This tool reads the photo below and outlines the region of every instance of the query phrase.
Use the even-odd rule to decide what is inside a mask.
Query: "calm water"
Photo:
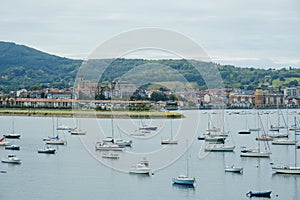
[[[199,141],[196,137],[206,131],[209,118],[217,127],[224,120],[218,115],[208,114],[203,111],[185,111],[186,118],[173,120],[156,119],[146,122],[159,126],[159,132],[144,139],[130,137],[129,133],[133,131],[141,121],[136,119],[115,119],[114,134],[133,140],[133,147],[120,154],[121,158],[115,161],[101,159],[101,152],[93,151],[95,142],[99,137],[98,132],[111,133],[111,119],[80,119],[80,126],[89,132],[86,136],[74,136],[65,131],[59,134],[69,142],[66,146],[57,146],[57,153],[53,155],[38,154],[37,149],[43,146],[42,138],[52,134],[52,125],[53,118],[49,117],[42,118],[34,117],[14,117],[15,133],[22,133],[21,140],[11,140],[12,142],[21,146],[21,150],[12,152],[0,147],[0,159],[6,157],[8,153],[14,153],[23,160],[21,165],[11,165],[0,162],[0,169],[8,172],[0,174],[0,199],[87,199],[166,199],[249,199],[244,195],[250,190],[273,190],[272,199],[300,199],[300,176],[294,175],[285,175],[273,174],[270,163],[277,165],[294,163],[294,146],[275,146],[270,144],[272,155],[270,159],[256,158],[240,158],[239,151],[241,146],[256,147],[258,142],[253,139],[257,136],[255,132],[250,135],[238,135],[237,132],[243,128],[256,126],[254,110],[245,115],[226,113],[225,129],[232,133],[228,140],[230,144],[236,145],[235,153],[203,153],[203,141]],[[154,175],[148,176],[131,175],[125,171],[136,161],[136,156],[146,154],[154,171]],[[189,174],[197,178],[197,183],[194,188],[173,186],[171,182],[171,178],[185,172],[187,154],[189,155]],[[169,138],[172,126],[172,135],[177,135],[180,145],[169,147],[161,147],[160,142],[161,138]],[[8,116],[0,118],[0,133],[2,134],[12,131],[12,117]],[[276,113],[261,115],[261,120],[265,126],[272,124],[277,125],[278,117]],[[224,173],[224,167],[233,164],[244,167],[244,174]],[[58,122],[74,127],[75,121],[70,118],[61,118]],[[286,119],[286,111],[282,111],[286,120],[291,124],[295,115],[290,109],[289,120]],[[187,152],[183,154],[187,140],[193,143]],[[300,164],[300,150],[298,150],[298,164]],[[115,170],[107,166],[112,166],[120,171]],[[283,124],[281,118],[279,123]]]

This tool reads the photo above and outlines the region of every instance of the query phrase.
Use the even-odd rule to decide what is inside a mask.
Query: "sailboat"
[[[75,128],[72,130],[70,132],[71,135],[86,135],[86,131],[81,130],[80,128],[80,124],[79,119],[76,119],[77,123],[77,128]]]
[[[40,149],[38,149],[38,153],[51,154],[55,154],[56,150],[57,149],[52,148],[52,147],[47,145],[47,146],[44,147]]]
[[[297,150],[295,147],[294,152],[294,166],[290,166],[286,165],[282,166],[277,166],[271,168],[276,171],[275,172],[275,173],[288,174],[300,174],[300,166],[297,166]],[[296,130],[295,132],[295,142],[296,140]],[[295,118],[295,127],[296,125],[296,116]]]
[[[21,135],[14,132],[14,116],[12,116],[12,133],[2,135],[6,138],[13,139],[19,139]]]
[[[252,132],[248,129],[248,125],[247,114],[245,115],[246,119],[245,122],[246,120],[246,127],[245,125],[246,129],[241,130],[237,133],[240,134],[249,134]]]
[[[186,175],[184,175],[182,174],[177,177],[173,177],[172,180],[173,184],[178,184],[183,185],[194,186],[194,184],[196,180],[196,178],[194,177],[189,177],[189,168],[188,159],[189,161],[188,157],[189,155],[187,152],[186,167]]]
[[[208,123],[208,127],[206,131],[207,131],[206,135],[203,139],[206,141],[204,142],[218,143],[222,143],[223,145],[227,136],[228,138],[228,133],[223,131],[218,127],[213,126],[211,129],[211,119],[209,116]],[[202,140],[202,137],[199,136],[198,139],[201,140]],[[224,129],[224,126],[223,127]]]
[[[118,143],[113,143],[117,140],[114,138],[114,124],[113,119],[111,119],[112,135],[113,136],[105,138],[101,141],[103,142],[96,142],[95,148],[96,150],[107,151],[123,151],[125,146],[126,145],[121,145],[121,142],[123,142],[123,140],[118,140],[119,141],[119,145]]]
[[[173,135],[172,131],[173,133],[172,119],[170,121],[171,125],[170,129],[171,127],[171,132],[170,130],[171,134],[171,138],[169,139],[161,140],[161,144],[163,145],[164,144],[178,144],[178,141],[173,139]]]
[[[60,138],[58,134],[55,136],[54,135],[54,122],[52,117],[52,122],[53,126],[52,127],[53,131],[52,129],[53,133],[53,137],[47,137],[50,139],[46,140],[44,139],[46,142],[46,144],[51,145],[65,145],[67,142],[64,140]]]
[[[271,154],[270,149],[268,145],[267,141],[264,141],[265,147],[265,151],[261,151],[260,144],[260,140],[258,140],[258,147],[253,149],[247,149],[245,148],[241,150],[240,156],[243,157],[256,157],[265,158],[269,158]],[[260,121],[260,123],[262,123],[259,114],[258,117]],[[259,137],[259,131],[258,133],[258,139]]]
[[[235,148],[235,146],[233,145],[225,145],[225,140],[224,138],[223,142],[218,142],[218,140],[214,143],[206,140],[206,144],[204,150],[206,151],[223,152],[233,152]],[[224,124],[221,132],[223,133],[227,133],[228,135],[226,136],[229,136],[229,131],[225,132],[225,126]],[[224,121],[225,123],[225,118]]]

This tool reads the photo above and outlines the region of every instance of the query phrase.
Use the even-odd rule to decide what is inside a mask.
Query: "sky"
[[[124,32],[136,29],[150,27],[165,29],[177,32],[189,38],[198,44],[207,54],[212,61],[222,64],[230,64],[242,67],[269,68],[300,67],[300,0],[187,0],[183,1],[175,0],[153,0],[149,1],[133,0],[122,1],[118,0],[105,1],[101,0],[50,0],[25,0],[14,0],[8,1],[0,0],[0,40],[22,44],[53,54],[64,57],[86,59],[91,52],[106,41]]]

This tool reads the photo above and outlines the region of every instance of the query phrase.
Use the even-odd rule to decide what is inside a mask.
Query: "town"
[[[182,91],[173,91],[167,88],[163,87],[156,90],[150,90],[138,88],[133,84],[125,82],[114,82],[107,84],[93,83],[85,81],[81,76],[75,87],[62,89],[52,88],[47,88],[39,90],[29,90],[23,89],[0,95],[0,108],[31,108],[70,109],[75,106],[86,109],[109,110],[137,110],[137,108],[147,110],[151,109],[156,110],[164,109],[169,106],[169,109],[176,109],[179,107],[182,109],[208,109],[213,108],[219,105],[224,105],[229,109],[274,108],[298,108],[300,104],[300,87],[284,87],[280,90],[271,88],[257,88],[254,90],[245,90],[237,88],[208,89],[204,90],[199,90],[190,88]],[[176,106],[170,108],[171,102],[176,102]]]

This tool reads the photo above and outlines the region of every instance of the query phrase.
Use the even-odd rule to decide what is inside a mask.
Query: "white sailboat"
[[[70,131],[70,134],[73,135],[86,135],[86,131],[81,130],[80,126],[80,122],[79,119],[76,119],[77,123],[77,127]]]
[[[171,136],[170,139],[167,139],[161,140],[161,143],[162,145],[167,144],[178,144],[178,141],[174,139],[173,138],[173,131],[172,118],[170,121],[171,126],[170,124],[170,127],[171,131],[170,132]]]
[[[66,145],[67,143],[66,141],[59,137],[58,132],[56,136],[54,136],[55,134],[54,135],[55,131],[54,126],[54,121],[52,117],[52,126],[53,136],[51,137],[47,137],[49,138],[47,140],[43,139],[45,140],[47,145]]]
[[[267,140],[264,140],[264,151],[261,150],[260,144],[260,140],[258,140],[258,147],[253,149],[247,149],[245,148],[241,150],[240,156],[243,157],[256,157],[265,158],[269,158],[271,154],[269,146]],[[258,118],[261,125],[263,131],[263,128],[261,120],[259,115],[258,114]],[[259,137],[259,131],[258,133],[258,139]]]
[[[295,174],[300,175],[300,166],[297,166],[297,150],[295,147],[294,152],[294,165],[292,166],[287,165],[281,166],[277,166],[271,168],[276,171],[275,172],[275,173],[286,174]],[[296,140],[296,129],[295,131],[295,142]],[[296,125],[296,117],[295,119],[295,127]]]
[[[233,145],[216,144],[215,144],[207,144],[205,147],[205,151],[220,152],[233,152],[235,148],[235,146]]]
[[[215,142],[211,141],[210,142],[209,139],[204,141],[206,141],[206,144],[204,148],[205,151],[220,152],[233,152],[235,148],[235,146],[233,145],[229,145],[225,144],[225,139],[221,142],[220,143],[217,139]],[[225,125],[223,125],[222,129],[223,130],[219,132],[226,133],[227,133],[227,137],[228,137],[230,133],[229,131],[225,132]],[[225,119],[223,119],[223,120],[225,124]],[[209,138],[212,139],[214,138]]]
[[[186,174],[182,174],[176,177],[173,177],[172,180],[173,184],[185,185],[190,186],[194,186],[194,184],[196,180],[196,178],[194,177],[189,177],[189,155],[187,152],[186,167]],[[188,147],[188,143],[187,141],[187,145]]]

